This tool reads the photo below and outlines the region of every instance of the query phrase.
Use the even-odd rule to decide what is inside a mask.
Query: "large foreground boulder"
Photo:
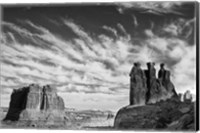
[[[129,105],[119,110],[115,118],[114,127],[116,129],[121,129],[128,130],[126,129],[143,130],[195,130],[195,124],[194,107],[195,103],[190,102],[182,102],[179,100],[171,98],[165,101],[161,101],[156,103],[157,104],[152,104],[140,106]]]
[[[63,122],[65,118],[64,115],[64,102],[62,98],[57,95],[56,90],[56,89],[48,85],[42,87],[36,84],[32,84],[28,86],[13,91],[11,95],[11,99],[8,112],[5,118],[4,117],[4,121],[8,120],[15,121],[36,121],[53,122],[51,123],[60,122],[58,121]]]

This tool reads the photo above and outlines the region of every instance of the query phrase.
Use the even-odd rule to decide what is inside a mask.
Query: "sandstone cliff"
[[[5,118],[4,117],[4,121],[8,120],[15,121],[42,121],[51,122],[60,121],[64,121],[64,102],[62,98],[57,95],[56,90],[48,85],[42,87],[36,84],[32,84],[28,86],[13,91],[11,95],[11,99],[8,112]]]

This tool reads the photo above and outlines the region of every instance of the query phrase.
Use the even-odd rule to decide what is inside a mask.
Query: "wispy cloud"
[[[132,15],[134,27],[135,26],[136,28],[139,24],[135,15]]]
[[[114,77],[111,75],[115,72],[116,66],[119,65],[119,61],[116,57],[126,58],[126,49],[120,41],[117,42],[117,46],[114,46],[114,42],[110,42],[111,46],[102,47],[107,44],[107,41],[102,45],[90,37],[81,27],[70,21],[65,20],[64,23],[72,29],[79,37],[73,40],[75,43],[65,41],[60,38],[43,27],[36,25],[29,21],[24,22],[29,25],[36,30],[37,30],[42,34],[33,34],[27,30],[16,25],[12,23],[4,23],[4,26],[10,28],[16,32],[21,33],[22,38],[28,35],[30,39],[32,39],[37,42],[37,40],[33,37],[36,36],[50,43],[49,45],[50,49],[44,49],[33,44],[23,44],[19,43],[13,33],[4,33],[6,38],[10,34],[13,38],[12,43],[5,42],[2,46],[2,73],[1,78],[3,85],[8,87],[17,86],[33,83],[46,84],[46,83],[58,86],[58,91],[65,92],[74,92],[95,93],[110,94],[114,94],[117,92],[109,89],[109,88],[113,87],[113,83],[116,83],[115,86],[122,83],[118,82],[124,78]],[[121,55],[119,49],[125,50]],[[12,76],[9,80],[5,78],[10,76]],[[109,48],[115,47],[115,51]],[[102,58],[98,58],[98,54],[102,56]],[[65,83],[67,85],[60,86]],[[68,85],[71,84],[71,87]]]
[[[116,30],[115,29],[108,26],[104,25],[102,28],[114,34],[114,36],[118,37],[116,36],[119,36],[116,34],[118,34]]]
[[[124,13],[124,11],[131,9],[133,9],[139,11],[141,13],[146,13],[158,15],[164,15],[170,13],[180,15],[184,15],[178,11],[177,12],[177,7],[180,7],[182,3],[183,2],[173,2],[169,1],[171,2],[129,2],[117,3],[118,7],[119,5],[118,10],[120,13]]]
[[[122,23],[116,22],[116,28],[104,25],[100,28],[113,34],[116,38],[100,33],[94,37],[91,31],[88,31],[74,20],[67,18],[63,18],[52,22],[61,27],[70,29],[76,36],[67,41],[63,39],[66,35],[60,35],[51,31],[43,26],[37,24],[29,20],[19,21],[38,32],[33,32],[19,24],[8,22],[3,22],[2,26],[9,29],[4,31],[1,40],[1,84],[6,95],[11,93],[12,89],[15,88],[32,83],[45,84],[50,84],[56,87],[58,92],[64,99],[67,107],[78,107],[85,109],[90,107],[99,108],[104,108],[108,107],[115,109],[127,104],[128,103],[129,83],[129,72],[132,66],[133,62],[140,61],[142,65],[142,68],[146,69],[146,62],[151,61],[156,62],[156,67],[158,67],[158,63],[165,62],[173,75],[173,81],[178,91],[184,91],[192,87],[194,93],[195,91],[195,87],[193,83],[195,80],[195,45],[190,45],[187,40],[180,37],[185,27],[192,27],[193,20],[184,20],[185,26],[181,29],[181,20],[164,25],[155,31],[153,26],[149,29],[141,29],[143,37],[139,39],[140,44],[131,41],[131,35]],[[165,8],[169,9],[173,8],[173,5],[162,5],[158,8]],[[139,25],[137,18],[133,15],[133,22],[136,27]],[[161,36],[162,31],[164,33],[170,34],[170,36]],[[8,107],[8,97],[3,103]],[[154,5],[145,5],[145,7],[153,8]],[[29,41],[19,41],[18,37],[25,40],[31,40]],[[183,78],[189,82],[182,84]],[[132,7],[132,5],[125,5],[126,8]],[[122,31],[123,35],[118,33]]]

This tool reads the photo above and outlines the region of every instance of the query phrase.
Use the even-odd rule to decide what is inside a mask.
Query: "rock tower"
[[[170,98],[173,96],[178,96],[175,90],[175,88],[173,84],[170,79],[170,72],[164,68],[164,64],[163,63],[159,66],[161,67],[158,74],[158,79],[156,76],[156,70],[154,67],[155,63],[151,62],[148,62],[147,65],[147,70],[142,70],[140,67],[140,63],[134,63],[134,65],[131,71],[130,75],[131,79],[130,84],[130,105],[142,105],[151,103],[155,103],[161,100],[165,100]]]
[[[42,87],[36,84],[31,84],[31,85],[16,90],[14,89],[11,95],[11,99],[8,112],[4,120],[8,120],[15,121],[21,120],[26,121],[26,120],[37,121],[63,121],[64,119],[64,102],[62,98],[57,95],[56,90],[56,89],[48,85]]]

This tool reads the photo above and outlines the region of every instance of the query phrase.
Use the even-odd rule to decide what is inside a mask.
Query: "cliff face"
[[[4,119],[4,120],[8,120],[15,121],[19,119],[19,116],[22,110],[24,110],[26,107],[27,101],[27,97],[29,90],[29,88],[28,87],[25,87],[21,88],[17,90],[14,89],[11,95],[11,99],[7,115],[6,116]]]
[[[17,90],[13,90],[13,92],[11,96],[11,99],[8,112],[4,120],[9,120],[13,121],[22,120],[41,120],[56,119],[60,120],[64,119],[62,115],[62,114],[64,110],[64,103],[62,98],[57,95],[56,90],[48,85],[41,87],[39,85],[33,84],[26,87],[21,88]]]

